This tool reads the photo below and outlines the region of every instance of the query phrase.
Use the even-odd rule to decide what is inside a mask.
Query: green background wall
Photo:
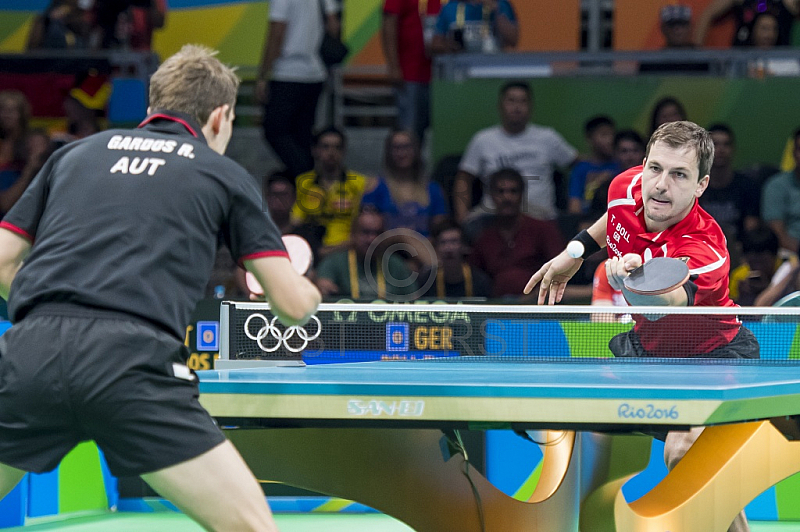
[[[746,79],[639,76],[635,77],[581,77],[539,78],[530,80],[534,93],[534,122],[553,127],[584,154],[587,150],[583,134],[583,123],[596,114],[606,114],[614,118],[619,128],[634,128],[644,136],[649,132],[650,113],[654,103],[665,96],[674,96],[684,103],[690,120],[706,127],[714,122],[727,122],[737,135],[738,149],[735,164],[740,167],[757,163],[779,165],[788,139],[800,125],[800,115],[797,111],[800,94],[800,80],[793,78]],[[507,80],[479,79],[460,82],[441,81],[434,84],[432,94],[433,160],[438,161],[443,155],[462,153],[475,131],[498,123],[497,101],[499,88]]]

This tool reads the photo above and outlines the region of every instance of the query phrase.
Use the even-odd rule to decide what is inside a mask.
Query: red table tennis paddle
[[[300,275],[304,275],[308,270],[312,263],[313,259],[313,253],[311,247],[305,239],[297,235],[290,234],[282,236],[282,240],[289,256],[290,261],[293,267]],[[246,283],[249,290],[254,294],[261,297],[264,293],[263,289],[253,274],[248,271],[246,274]]]
[[[676,258],[664,257],[657,257],[649,260],[630,272],[629,276],[625,278],[623,282],[626,289],[633,293],[643,295],[660,295],[671,291],[681,286],[688,281],[690,275],[688,266],[684,260]]]

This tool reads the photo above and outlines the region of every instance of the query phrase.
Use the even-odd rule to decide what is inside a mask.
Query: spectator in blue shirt
[[[516,47],[519,37],[519,29],[515,12],[509,0],[458,0],[444,5],[438,17],[431,47],[432,53],[452,53],[457,52],[490,53]]]
[[[430,226],[446,217],[447,213],[447,203],[441,188],[437,183],[429,181],[425,175],[418,141],[415,135],[409,131],[394,131],[386,138],[384,157],[385,175],[379,179],[376,187],[362,197],[362,207],[371,206],[384,216],[386,229],[406,228],[417,232],[426,237],[430,234]]]
[[[613,120],[607,116],[601,115],[592,118],[586,122],[584,129],[587,142],[590,148],[590,153],[588,157],[580,161],[574,166],[569,179],[569,196],[568,211],[573,214],[582,214],[588,212],[597,190],[610,181],[620,172],[620,167],[614,156],[615,125]]]

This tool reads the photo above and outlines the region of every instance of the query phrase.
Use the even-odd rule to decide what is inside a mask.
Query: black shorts
[[[186,368],[187,351],[180,340],[142,320],[122,314],[72,306],[36,308],[0,338],[0,462],[25,471],[41,473],[54,469],[66,454],[81,441],[94,440],[103,452],[112,473],[117,476],[134,476],[168,467],[198,456],[223,442],[225,437],[212,418],[198,402],[197,376]]]
[[[733,339],[727,344],[719,347],[707,353],[697,354],[692,354],[685,358],[732,359],[760,359],[760,346],[754,334],[744,326],[740,326],[739,330]],[[654,354],[647,352],[642,345],[639,336],[633,329],[612,337],[608,346],[616,358],[658,358]]]

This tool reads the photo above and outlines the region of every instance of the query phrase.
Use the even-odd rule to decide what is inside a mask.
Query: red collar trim
[[[196,138],[199,138],[199,136],[194,129],[189,123],[182,119],[176,117],[161,113],[156,113],[145,118],[137,127],[141,128],[151,122],[155,119],[159,118],[168,120],[176,122],[184,126],[188,131],[191,134]]]

